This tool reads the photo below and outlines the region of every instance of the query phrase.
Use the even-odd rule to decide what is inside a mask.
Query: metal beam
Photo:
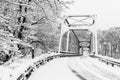
[[[79,43],[79,39],[73,30],[71,30],[74,35],[78,41]]]
[[[93,34],[91,32],[90,43],[90,52],[93,51],[94,46],[93,48],[94,45],[93,44]]]
[[[70,15],[72,16],[67,16],[70,17],[92,17],[94,15]]]
[[[68,29],[74,29],[72,30],[77,29],[78,29],[81,30],[79,29],[83,30],[91,28],[87,26],[83,26],[75,25],[71,27],[68,27]]]
[[[90,31],[87,29],[77,29],[80,31]],[[75,29],[70,29],[73,30],[77,30]]]
[[[90,40],[85,40],[87,41],[78,41],[81,42],[90,42]]]
[[[72,15],[70,16],[69,16],[65,19],[69,26],[77,26],[75,25],[80,26],[92,26],[95,22],[94,16],[95,17],[94,15]],[[69,20],[71,20],[76,21],[74,23],[70,23]],[[88,22],[85,21],[89,19],[92,19],[92,21]],[[79,23],[79,24],[75,24],[75,23]],[[81,19],[80,20],[79,18],[83,18]],[[78,19],[77,20],[76,17],[78,18]],[[81,22],[83,24],[80,24]]]
[[[70,24],[66,18],[65,20],[68,25],[68,28]]]
[[[76,38],[78,42],[78,53],[79,55],[79,51],[80,47],[79,44],[80,42],[77,36],[73,30],[71,30],[74,35]]]
[[[64,35],[60,35],[59,44],[59,48],[58,53],[60,53],[62,44],[62,38],[63,36]],[[62,34],[62,30],[61,33]]]
[[[93,24],[69,24],[70,28],[72,26],[76,27],[77,26],[81,26],[79,27],[84,26],[91,26]]]
[[[67,35],[67,41],[66,48],[66,52],[70,51],[69,50],[69,40],[70,34],[70,30],[68,30]]]

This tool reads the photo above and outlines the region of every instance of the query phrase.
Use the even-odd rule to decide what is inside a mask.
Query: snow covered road
[[[84,58],[86,57],[83,57],[79,58],[73,58],[69,59],[69,62],[70,68],[74,70],[75,72],[76,70],[77,75],[80,75],[77,77],[81,76],[85,79],[82,80],[120,80],[120,66],[119,68],[117,67],[113,67],[109,65],[105,65],[107,64],[101,62],[96,59],[95,59],[88,57]]]
[[[30,80],[81,80],[73,74],[68,67],[68,58],[58,58],[56,59],[55,59],[42,66],[39,66],[41,67],[34,72],[32,74],[29,79]]]
[[[47,65],[42,66],[34,72],[32,74],[29,79],[30,80],[120,80],[120,68],[116,67],[113,67],[109,65],[107,65],[95,59],[88,57],[74,57],[70,58],[61,58],[55,59],[46,64]]]

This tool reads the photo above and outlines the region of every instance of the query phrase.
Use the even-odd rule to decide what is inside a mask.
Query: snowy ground
[[[105,64],[101,62],[96,59],[95,59],[88,57],[83,57],[79,58],[72,58],[69,60],[69,64],[72,69],[76,71],[77,75],[79,75],[79,78],[82,78],[84,80],[120,80],[120,73],[119,75],[120,71],[120,67],[115,66],[115,67],[110,66]]]
[[[34,72],[33,73],[31,76],[28,80],[81,80],[73,74],[68,67],[68,58],[57,58],[59,59],[55,59],[46,64],[47,65],[42,66]]]
[[[120,80],[120,76],[119,71],[120,73],[120,68],[116,66],[114,67],[112,67],[101,62],[96,59],[95,59],[88,57],[75,57],[71,58],[61,58],[55,59],[51,61],[45,65],[41,67],[34,72],[33,73],[30,77],[29,80]]]
[[[101,62],[97,59],[92,58],[87,56],[85,56],[78,57],[64,58],[58,58],[54,59],[46,64],[41,66],[33,72],[29,79],[30,80],[120,80],[120,76],[119,71],[120,73],[120,67],[115,66],[113,67],[109,65],[107,65]],[[34,59],[25,59],[17,60],[13,63],[9,65],[5,64],[5,65],[0,66],[0,80],[15,80],[19,77],[21,73],[24,73],[27,68],[32,65],[39,60],[41,60],[47,57],[52,55],[56,55],[56,53],[52,54],[46,54],[39,56],[41,57],[37,57]]]
[[[113,61],[118,62],[120,63],[120,59],[116,59],[112,57],[104,56],[100,55],[96,55],[105,59],[108,59]]]
[[[34,62],[38,62],[36,61],[41,60],[47,57],[48,56],[52,55],[50,54],[42,54],[41,56],[37,57],[34,59],[27,59],[29,58],[16,60],[15,61],[9,64],[8,63],[10,62],[5,63],[5,64],[0,66],[0,80],[16,80],[20,75],[20,74],[25,72],[25,71],[29,66],[34,64]]]

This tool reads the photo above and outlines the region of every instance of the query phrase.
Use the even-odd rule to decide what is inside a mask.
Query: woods
[[[6,55],[10,57],[12,56],[15,57],[24,57],[30,54],[33,59],[36,56],[34,55],[39,55],[42,53],[46,53],[47,51],[53,49],[51,50],[57,49],[59,37],[60,30],[59,29],[59,24],[60,24],[58,20],[60,20],[61,16],[61,12],[63,11],[63,8],[68,7],[65,5],[69,3],[67,0],[66,2],[58,0],[0,0],[0,49],[1,53],[0,58],[3,57],[1,58],[11,59],[4,56]]]
[[[111,28],[108,30],[100,31],[99,29],[98,34],[98,50],[99,52],[98,53],[102,55],[111,57],[119,59],[117,58],[120,58],[120,28],[118,27],[114,27],[116,28]]]

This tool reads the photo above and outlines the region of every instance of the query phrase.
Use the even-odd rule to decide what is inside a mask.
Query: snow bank
[[[82,77],[86,79],[85,80],[119,80],[120,80],[120,76],[119,71],[120,73],[120,68],[116,67],[109,66],[99,61],[94,58],[88,57],[80,57],[82,58],[78,58],[70,59],[69,64],[70,68],[75,71],[77,75],[80,75],[80,79]],[[84,79],[82,79],[83,80],[84,80]]]
[[[20,75],[20,74],[24,73],[27,68],[32,65],[39,60],[41,60],[51,55],[52,54],[44,54],[40,56],[33,59],[21,59],[17,60],[12,63],[8,65],[7,64],[0,66],[0,80],[16,80]]]

